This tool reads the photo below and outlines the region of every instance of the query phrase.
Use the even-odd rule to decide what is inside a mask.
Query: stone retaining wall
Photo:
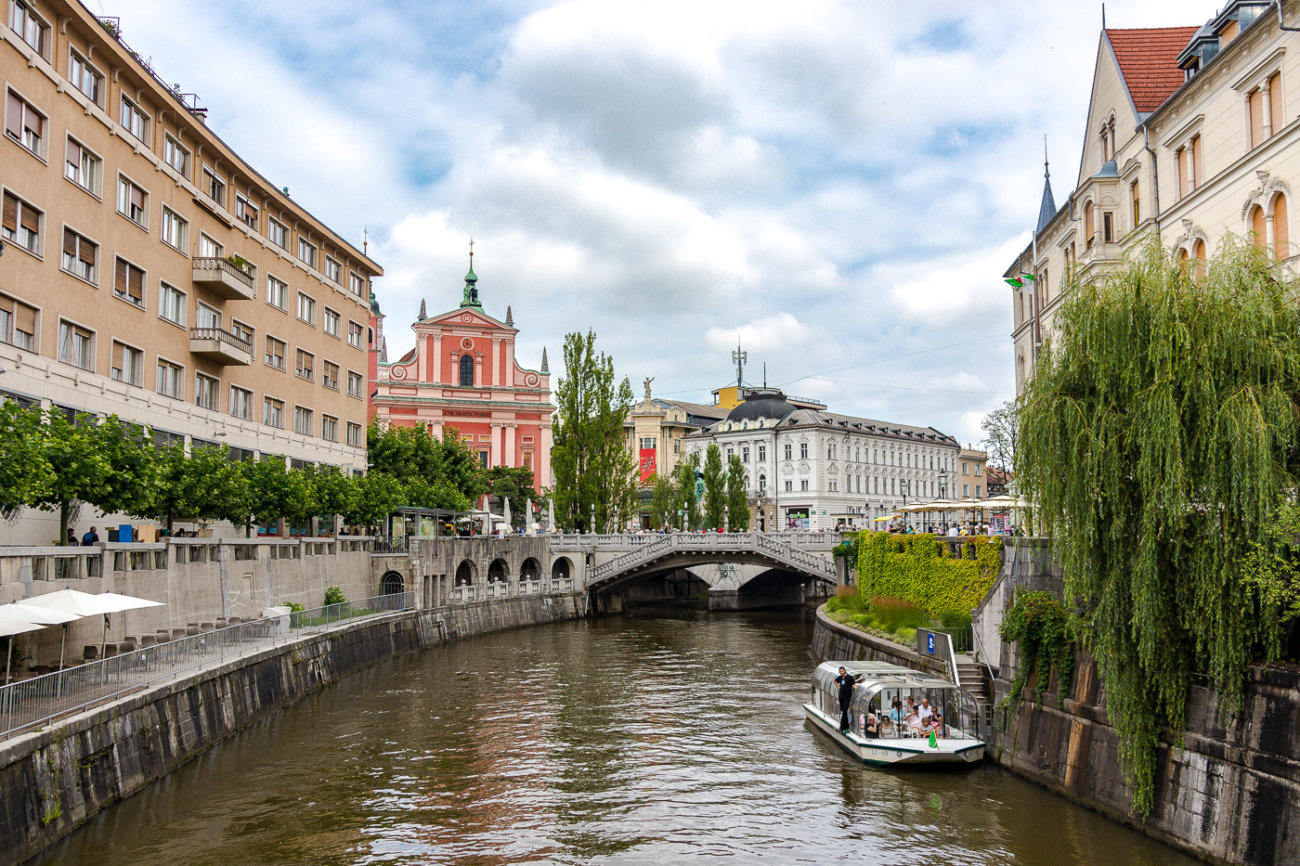
[[[0,742],[0,866],[20,863],[67,834],[107,806],[134,793],[225,738],[355,670],[448,640],[535,624],[576,618],[583,613],[583,597],[572,594],[496,600],[452,608],[406,612],[369,618],[250,655],[71,717],[54,727]]]
[[[820,607],[816,612],[816,622],[812,643],[812,653],[819,663],[832,660],[879,661],[904,666],[947,679],[948,674],[942,661],[926,657],[908,647],[856,630],[830,619]]]

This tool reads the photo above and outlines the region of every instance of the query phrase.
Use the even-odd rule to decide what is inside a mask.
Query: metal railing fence
[[[4,737],[162,682],[211,663],[221,663],[351,619],[410,609],[414,606],[414,593],[409,591],[320,607],[251,621],[166,642],[0,687],[0,729]]]

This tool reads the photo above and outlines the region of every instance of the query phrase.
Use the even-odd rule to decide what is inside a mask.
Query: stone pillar
[[[1262,127],[1264,140],[1270,138],[1273,134],[1271,119],[1271,88],[1267,78],[1260,86],[1261,98]]]
[[[474,384],[478,387],[482,387],[486,385],[484,378],[483,361],[483,355],[480,353],[475,353],[475,379]]]
[[[505,448],[501,465],[506,466],[516,466],[516,437],[517,423],[507,423],[505,426]]]
[[[1268,254],[1271,257],[1275,248],[1275,239],[1274,216],[1271,214],[1266,214],[1265,219],[1265,247]]]
[[[492,385],[499,386],[503,384],[502,374],[501,353],[501,339],[498,337],[492,337],[492,352],[491,357],[493,370],[492,373]]]
[[[506,386],[510,387],[515,385],[514,371],[515,363],[515,342],[513,338],[508,338],[505,343],[505,350],[503,353],[503,381]]]
[[[438,382],[442,381],[442,334],[435,334],[432,338],[432,346],[429,375],[428,381]]]
[[[489,457],[489,468],[503,465],[500,459],[503,441],[502,432],[502,424],[499,422],[491,422],[491,441]]]

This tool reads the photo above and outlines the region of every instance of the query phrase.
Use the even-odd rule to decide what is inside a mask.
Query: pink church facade
[[[424,425],[437,437],[448,427],[455,427],[485,467],[530,467],[537,492],[549,484],[553,412],[547,361],[544,349],[539,370],[522,366],[515,357],[517,331],[508,307],[504,322],[487,314],[480,305],[472,261],[460,307],[428,318],[422,301],[419,320],[412,325],[416,338],[415,348],[391,364],[386,357],[382,314],[372,304],[373,374],[370,399],[372,416],[379,424],[409,427]]]

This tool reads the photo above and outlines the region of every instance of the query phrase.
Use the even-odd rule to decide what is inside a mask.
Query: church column
[[[503,457],[502,465],[512,467],[518,465],[516,458],[516,437],[517,423],[507,423],[505,426],[505,451]]]
[[[502,443],[502,422],[491,422],[491,442],[489,460],[489,468],[493,468],[502,465],[500,458]]]
[[[501,343],[500,337],[492,337],[492,352],[491,356],[493,369],[492,374],[492,386],[498,386],[502,384],[501,375],[500,351]]]
[[[442,334],[435,334],[432,338],[432,353],[430,374],[427,381],[442,382]]]
[[[505,342],[505,348],[503,361],[504,371],[504,384],[508,387],[514,386],[515,382],[514,378],[515,356],[515,342],[512,337]]]
[[[484,379],[483,360],[483,355],[480,353],[475,353],[475,377],[474,384],[478,387],[483,387],[487,384]]]
[[[540,441],[537,448],[536,455],[535,480],[539,487],[545,487],[550,485],[550,456],[552,445],[552,432],[550,422],[544,422],[540,428]]]

